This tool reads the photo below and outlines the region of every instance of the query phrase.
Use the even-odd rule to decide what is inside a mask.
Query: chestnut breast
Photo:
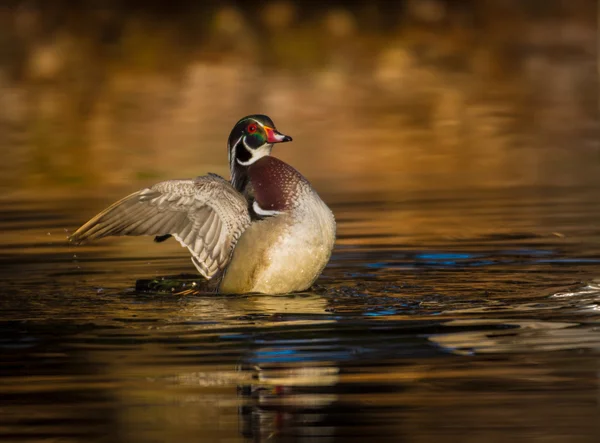
[[[272,156],[266,156],[253,163],[248,169],[248,175],[254,191],[254,198],[262,209],[280,211],[292,208],[302,192],[310,187],[308,181],[295,169],[284,162]]]

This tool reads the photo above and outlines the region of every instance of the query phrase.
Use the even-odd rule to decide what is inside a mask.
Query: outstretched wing
[[[233,250],[240,236],[250,223],[250,216],[245,198],[224,179],[216,175],[209,175],[190,180],[173,180],[162,182],[132,194],[117,202],[93,218],[80,228],[70,237],[70,241],[78,244],[87,241],[110,236],[128,235],[132,236],[147,235],[163,235],[170,234],[191,251],[193,263],[200,273],[209,279],[226,266]]]

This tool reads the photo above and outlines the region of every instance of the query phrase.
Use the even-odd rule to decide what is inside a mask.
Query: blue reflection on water
[[[436,261],[440,260],[444,261],[457,260],[461,260],[473,258],[477,257],[477,254],[463,253],[423,253],[415,255],[415,259]]]
[[[286,348],[287,349],[282,349],[266,351],[256,351],[254,355],[246,361],[254,364],[275,363],[290,363],[311,361],[336,360],[345,360],[351,357],[351,352],[343,350],[333,351],[329,350],[325,350],[321,352],[316,351],[306,352],[298,351],[294,349]]]
[[[481,253],[477,254],[465,252],[431,252],[415,253],[411,258],[411,254],[407,254],[401,257],[408,261],[384,261],[371,263],[367,263],[365,267],[377,269],[389,268],[398,269],[408,269],[426,266],[439,267],[478,267],[516,263],[523,263],[523,259],[531,258],[531,263],[600,263],[600,259],[592,259],[564,258],[558,259],[536,257],[546,257],[555,254],[554,250],[530,249],[526,248],[522,249],[507,251],[497,251],[483,254]]]
[[[371,311],[363,314],[364,316],[368,316],[373,317],[382,316],[393,315],[397,313],[397,311],[395,310],[388,309],[386,310]]]

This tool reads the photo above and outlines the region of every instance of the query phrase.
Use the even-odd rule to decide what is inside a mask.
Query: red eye
[[[255,124],[251,124],[247,127],[247,131],[252,134],[253,132],[254,134],[257,130],[257,126]]]

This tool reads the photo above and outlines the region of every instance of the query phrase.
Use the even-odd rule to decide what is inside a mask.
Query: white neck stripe
[[[265,210],[261,208],[256,200],[255,199],[252,206],[255,213],[261,216],[272,216],[276,215],[281,214],[282,211],[272,210]]]
[[[272,148],[272,144],[268,143],[263,144],[263,145],[256,149],[251,149],[246,143],[245,136],[242,140],[243,145],[248,151],[251,155],[251,157],[248,161],[244,162],[236,158],[237,163],[243,166],[248,166],[254,163],[261,158],[266,156],[270,154]]]
[[[236,162],[240,165],[245,166],[249,166],[255,162],[255,161],[259,159],[257,158],[252,157],[249,161],[245,162],[243,162],[238,159],[236,159]]]
[[[236,156],[236,154],[237,146],[242,139],[243,135],[230,147],[230,148],[228,152],[228,158],[231,172],[233,173],[234,160]]]

